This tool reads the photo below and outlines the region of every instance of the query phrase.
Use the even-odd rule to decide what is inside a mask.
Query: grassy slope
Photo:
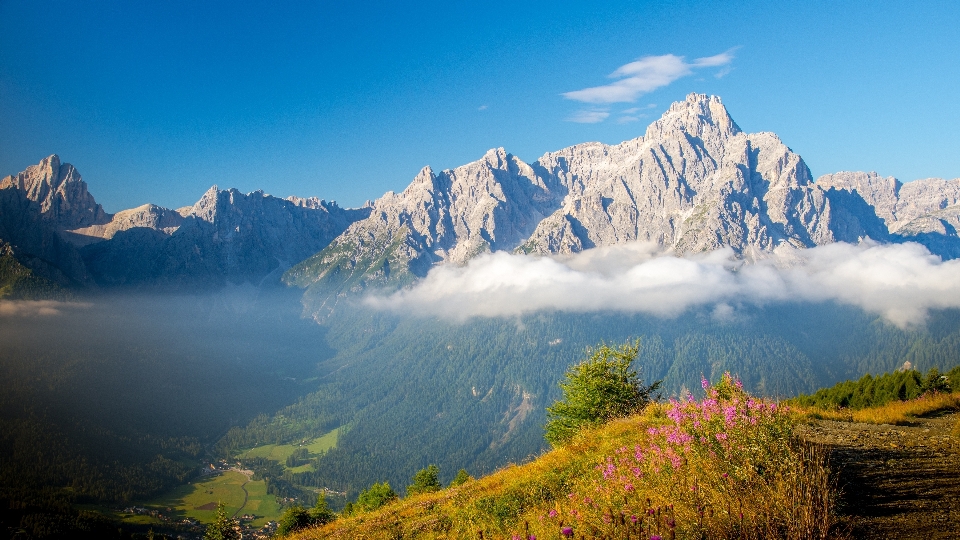
[[[611,480],[598,469],[611,463],[632,463],[634,449],[652,449],[648,428],[674,425],[666,418],[668,406],[652,405],[640,416],[614,421],[596,429],[586,430],[565,446],[546,453],[526,464],[507,466],[494,474],[434,493],[408,497],[373,512],[343,518],[326,526],[293,534],[295,539],[482,538],[557,538],[563,526],[574,526],[578,538],[585,534],[614,538],[643,534],[669,536],[672,530],[678,538],[736,536],[774,538],[823,537],[831,527],[833,494],[823,462],[809,450],[790,450],[790,462],[808,464],[776,468],[784,454],[766,453],[764,439],[751,439],[753,448],[744,452],[741,438],[734,459],[726,460],[706,452],[686,454],[690,461],[676,470],[655,465],[638,480],[630,475]],[[756,473],[751,463],[765,465],[768,473]],[[630,518],[648,515],[639,525]],[[779,417],[789,423],[791,415]],[[699,491],[687,487],[692,483]]]

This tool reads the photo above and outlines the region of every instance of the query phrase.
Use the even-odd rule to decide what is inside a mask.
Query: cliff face
[[[923,244],[932,252],[946,258],[960,258],[960,178],[951,180],[932,178],[903,183],[892,177],[882,178],[874,172],[840,172],[820,177],[817,181],[817,185],[860,196],[886,224],[895,241],[913,241]]]
[[[100,284],[181,289],[218,287],[228,283],[259,283],[271,279],[276,280],[283,270],[321,249],[346,229],[349,224],[366,215],[367,210],[346,210],[320,200],[312,204],[282,199],[259,192],[244,194],[234,189],[220,190],[214,185],[191,207],[174,212],[163,209],[153,213],[149,207],[140,222],[149,225],[118,229],[108,240],[86,246],[82,251],[84,260]]]
[[[698,252],[729,246],[741,254],[771,250],[785,244],[803,248],[838,241],[852,241],[886,234],[876,217],[860,208],[836,208],[843,203],[813,183],[807,165],[772,133],[744,134],[717,97],[692,94],[683,102],[676,103],[639,138],[613,146],[596,143],[575,146],[543,156],[537,163],[569,189],[559,209],[521,246],[524,252],[543,253],[574,251],[588,247],[638,240],[654,242],[679,253]]]
[[[354,224],[324,250],[289,270],[283,278],[288,284],[308,288],[308,303],[316,310],[340,294],[371,285],[397,287],[423,276],[434,264],[463,262],[486,251],[513,251],[538,254],[561,254],[637,240],[649,241],[680,254],[729,247],[747,257],[785,245],[801,248],[839,241],[884,240],[889,236],[883,222],[857,194],[824,188],[814,183],[805,162],[771,133],[744,134],[718,98],[692,93],[685,101],[676,103],[640,137],[617,145],[585,143],[547,154],[530,165],[500,149],[489,150],[479,161],[437,173],[426,167],[402,193],[388,193],[374,203],[370,217]]]
[[[419,279],[437,264],[463,264],[480,253],[502,251],[534,254],[565,254],[632,241],[652,242],[678,255],[729,247],[747,260],[773,250],[811,247],[840,241],[856,243],[868,238],[881,242],[918,241],[945,258],[960,257],[960,180],[929,179],[906,183],[872,173],[840,172],[813,181],[805,162],[772,133],[744,133],[716,96],[693,94],[674,104],[639,137],[616,145],[585,143],[546,154],[530,165],[498,147],[474,162],[438,173],[426,166],[401,193],[390,192],[360,209],[344,209],[320,199],[276,198],[259,191],[247,194],[213,187],[190,207],[172,210],[149,204],[109,215],[96,203],[76,170],[53,155],[19,174],[0,180],[0,235],[33,270],[67,283],[173,288],[215,288],[227,283],[282,281],[306,289],[306,303],[316,311],[342,295],[369,287],[400,287]]]
[[[73,166],[69,164],[61,164],[58,155],[52,155],[16,175],[8,176],[0,180],[0,190],[11,189],[19,191],[27,199],[36,203],[43,218],[52,223],[58,228],[67,229],[106,223],[111,219],[89,193],[86,184]]]
[[[64,285],[128,286],[169,289],[200,289],[244,282],[259,283],[271,277],[276,280],[284,269],[323,248],[352,222],[366,216],[370,209],[348,210],[319,199],[282,199],[259,192],[244,195],[236,190],[218,190],[214,185],[194,206],[172,210],[149,204],[110,215],[96,202],[76,169],[53,155],[20,173],[0,180],[0,239],[8,242],[18,261],[39,275]]]

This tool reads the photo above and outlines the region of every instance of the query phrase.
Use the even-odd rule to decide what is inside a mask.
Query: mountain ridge
[[[632,241],[652,242],[677,256],[730,246],[738,256],[751,260],[778,249],[799,249],[843,241],[918,242],[943,258],[960,257],[960,180],[928,179],[905,183],[873,173],[838,172],[814,180],[805,162],[773,132],[744,133],[718,97],[692,93],[672,106],[639,137],[613,145],[590,141],[545,154],[530,164],[500,148],[491,149],[476,161],[438,172],[427,166],[400,192],[391,191],[358,209],[344,209],[318,198],[277,198],[258,191],[246,194],[213,186],[193,205],[173,210],[150,204],[108,215],[94,199],[76,169],[53,154],[23,172],[0,180],[0,190],[5,198],[2,237],[42,276],[65,275],[59,282],[85,286],[191,289],[217,287],[229,283],[282,283],[304,289],[304,307],[315,315],[343,296],[372,287],[400,288],[419,280],[437,264],[463,264],[481,253],[501,251],[542,255],[560,255]]]

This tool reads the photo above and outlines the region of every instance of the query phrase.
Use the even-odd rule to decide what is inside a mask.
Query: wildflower
[[[728,478],[729,474],[725,472],[721,474],[721,477],[724,478]]]
[[[564,536],[568,537],[572,537],[573,535],[573,531],[571,527],[563,527],[561,530],[561,534]]]
[[[631,522],[635,524],[636,524],[638,519],[635,515],[631,515],[630,518]]]
[[[557,512],[555,509],[551,509],[548,514],[549,516],[549,517],[553,518],[557,516]]]
[[[658,535],[654,535],[650,537],[650,540],[662,540],[662,537]]]
[[[702,388],[706,390],[709,386],[709,382],[704,378],[701,379],[701,384]]]

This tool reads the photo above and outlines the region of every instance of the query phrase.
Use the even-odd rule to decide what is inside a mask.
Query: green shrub
[[[407,487],[407,494],[411,495],[439,491],[442,487],[439,481],[439,467],[433,464],[417,472],[413,477],[413,483]]]
[[[547,408],[548,416],[545,437],[554,446],[563,444],[584,427],[601,424],[614,418],[626,417],[637,412],[650,402],[652,394],[660,387],[660,380],[647,387],[631,367],[640,350],[639,340],[632,344],[627,343],[615,348],[603,345],[592,351],[588,359],[571,367],[565,375],[565,381],[559,382],[564,397]]]
[[[460,469],[457,474],[451,482],[449,487],[455,487],[463,484],[468,481],[473,479],[467,472],[465,469]]]
[[[388,482],[385,481],[381,483],[375,483],[369,488],[359,494],[356,503],[351,506],[352,510],[372,511],[377,509],[398,498],[397,494],[393,491]]]

